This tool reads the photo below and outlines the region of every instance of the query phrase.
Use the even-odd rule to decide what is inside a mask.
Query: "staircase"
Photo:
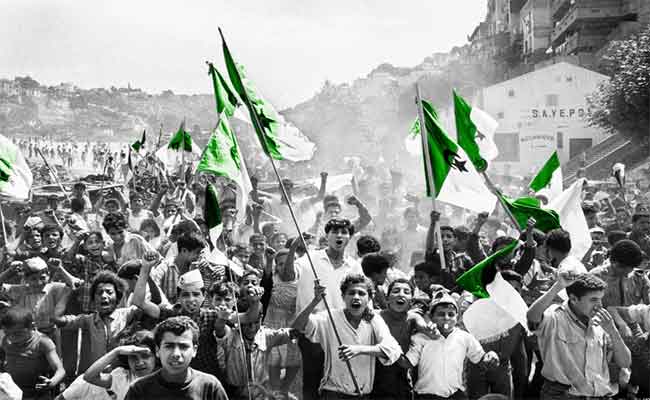
[[[577,173],[580,168],[584,168],[586,173],[586,177],[592,180],[603,180],[608,178],[611,174],[611,168],[614,163],[621,162],[625,164],[627,169],[630,169],[642,162],[648,157],[648,148],[633,142],[619,135],[614,135],[606,140],[590,148],[583,153],[571,159],[563,165],[564,185],[566,187],[575,181]]]

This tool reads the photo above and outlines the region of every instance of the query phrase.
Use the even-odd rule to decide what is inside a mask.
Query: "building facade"
[[[587,102],[586,97],[595,91],[599,83],[608,79],[606,76],[565,62],[561,62],[486,88],[482,90],[479,103],[485,111],[498,120],[499,126],[494,138],[500,152],[499,156],[492,164],[497,173],[513,173],[523,175],[536,171],[548,158],[552,152],[557,150],[561,162],[565,162],[570,158],[579,154],[588,148],[606,139],[607,135],[601,130],[588,126],[586,119],[590,111]]]

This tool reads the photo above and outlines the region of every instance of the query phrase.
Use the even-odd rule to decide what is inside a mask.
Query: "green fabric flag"
[[[143,130],[142,138],[140,140],[136,140],[131,146],[131,148],[137,152],[139,152],[146,140],[146,130]]]
[[[197,172],[204,172],[228,178],[234,181],[242,188],[244,188],[241,167],[241,158],[239,149],[233,133],[226,118],[222,118],[219,122],[218,126],[211,136],[197,167]]]
[[[223,229],[221,209],[220,208],[216,191],[212,184],[208,183],[206,186],[204,212],[204,217],[206,224],[208,227],[210,239],[215,247],[216,245],[216,241],[220,236]]]
[[[560,163],[556,150],[548,160],[532,181],[530,182],[529,186],[533,191],[537,192],[542,189],[550,185],[554,174],[560,167]]]
[[[214,66],[212,63],[208,63],[209,73],[212,79],[215,97],[217,114],[225,113],[227,117],[233,117],[236,108],[239,104],[237,98],[230,88],[221,74]]]
[[[561,228],[560,222],[560,218],[557,212],[553,210],[542,209],[540,200],[536,198],[526,197],[520,198],[513,200],[505,196],[501,195],[501,197],[517,221],[522,230],[526,228],[528,219],[532,216],[536,221],[535,227],[543,232],[547,232],[554,229]]]
[[[185,131],[185,121],[183,121],[180,126],[176,134],[171,138],[167,148],[177,151],[180,151],[182,147],[184,151],[188,152],[192,152],[193,148],[192,147],[192,140],[190,134]]]
[[[456,281],[459,286],[468,291],[479,298],[488,298],[489,295],[483,283],[483,271],[494,263],[494,261],[511,253],[518,245],[518,240],[514,240],[510,244],[486,258],[468,270],[459,277],[458,277]]]
[[[478,130],[471,117],[472,109],[463,98],[458,95],[455,90],[453,92],[456,128],[457,132],[457,139],[458,145],[462,147],[469,158],[479,172],[485,171],[488,165],[486,160],[481,156],[478,144],[476,142],[476,138]]]
[[[222,35],[222,44],[225,62],[230,80],[234,89],[238,94],[248,109],[254,128],[263,149],[265,153],[274,159],[281,160],[285,158],[280,150],[281,144],[277,141],[279,125],[275,112],[255,91],[250,81],[246,79],[243,68],[236,64]]]
[[[422,100],[422,108],[428,141],[428,149],[435,191],[435,195],[432,191],[429,184],[430,180],[426,166],[427,157],[423,155],[425,164],[426,192],[428,197],[438,196],[451,169],[455,168],[461,171],[467,171],[465,165],[466,161],[461,161],[458,157],[459,146],[450,139],[439,120],[436,112],[434,108],[429,102]]]

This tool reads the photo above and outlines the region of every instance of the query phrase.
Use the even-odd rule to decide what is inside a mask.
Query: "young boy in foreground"
[[[158,324],[154,331],[154,339],[156,346],[156,356],[160,359],[161,369],[152,374],[138,380],[131,385],[126,395],[125,400],[147,399],[166,400],[178,399],[197,400],[228,400],[227,394],[218,379],[211,375],[190,368],[190,363],[196,354],[199,335],[198,325],[188,317],[184,316],[170,318]]]

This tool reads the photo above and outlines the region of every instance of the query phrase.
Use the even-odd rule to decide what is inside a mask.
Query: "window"
[[[546,106],[549,107],[556,107],[558,104],[558,95],[556,94],[550,94],[546,95]]]
[[[557,149],[561,149],[564,147],[563,132],[557,132],[556,135],[556,140],[557,144],[556,145]]]
[[[520,161],[520,156],[519,133],[498,133],[494,135],[494,140],[496,145],[499,150],[499,154],[495,161],[514,162]]]
[[[496,114],[498,119],[503,119],[504,117],[504,112],[499,112]]]
[[[515,91],[512,89],[511,88],[508,92],[508,97],[515,97]]]

